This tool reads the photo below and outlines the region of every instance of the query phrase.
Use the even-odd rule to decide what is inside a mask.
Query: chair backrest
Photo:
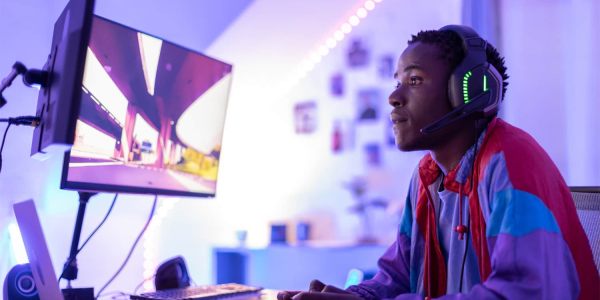
[[[600,187],[572,187],[570,188],[580,221],[587,236],[591,247],[597,269],[600,271]]]

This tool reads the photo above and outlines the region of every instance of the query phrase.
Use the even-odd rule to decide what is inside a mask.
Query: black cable
[[[459,289],[459,293],[462,293],[462,289],[464,270],[466,261],[467,251],[469,243],[470,232],[468,231],[467,230],[467,234],[465,246],[465,250],[463,255],[463,259],[462,261],[460,278]],[[467,223],[467,228],[470,229],[470,218]]]
[[[462,292],[463,278],[466,259],[469,244],[470,230],[470,211],[469,211],[467,223],[467,236],[465,244],[465,249],[463,254],[463,258],[461,268],[460,280],[459,285],[459,293]],[[471,168],[472,168],[471,172],[470,189],[469,194],[472,192],[474,183],[473,181],[474,177],[476,157],[478,153],[478,144],[479,140],[476,138]],[[459,201],[463,201],[460,198]]]
[[[109,299],[131,299],[131,294],[126,293],[121,291],[109,291],[111,292],[106,292],[105,294],[101,296],[102,298],[107,297],[112,297]]]
[[[41,118],[36,116],[20,116],[18,117],[0,118],[0,122],[6,122],[10,124],[21,125],[25,125],[29,126],[36,127],[40,124],[41,120]]]
[[[4,147],[7,134],[7,133],[9,129],[12,124],[13,123],[8,123],[8,124],[4,132],[3,137],[0,148],[0,171],[1,173],[2,165],[2,152]]]
[[[153,217],[157,202],[158,196],[156,194],[154,200],[149,217],[142,230],[139,234],[131,248],[126,258],[117,271],[99,291],[95,298],[98,299],[106,288],[118,275],[123,269],[130,258],[138,243],[148,227]]]
[[[65,264],[65,266],[66,266],[70,265],[77,255],[81,252],[84,247],[89,241],[105,222],[112,211],[113,208],[116,202],[118,196],[118,192],[114,197],[112,202],[108,210],[103,219],[86,239],[83,244],[79,247],[74,256],[68,260]],[[59,283],[63,277],[66,270],[66,268],[63,268],[63,270],[58,279]]]
[[[1,173],[2,165],[2,154],[8,130],[12,124],[19,125],[26,125],[36,127],[38,126],[40,122],[40,118],[39,117],[31,116],[21,116],[19,117],[2,118],[1,117],[0,122],[7,122],[8,124],[5,130],[2,140],[0,148],[0,171]]]
[[[88,237],[77,251],[76,254],[78,254],[89,241],[92,237],[99,229],[105,222],[110,214],[115,204],[119,194],[117,193],[116,193],[110,206],[109,209],[103,219],[99,224],[92,232]]]
[[[144,283],[155,278],[156,277],[156,273],[151,276],[142,280],[135,288],[133,292],[133,295],[137,295],[137,291],[142,287]]]

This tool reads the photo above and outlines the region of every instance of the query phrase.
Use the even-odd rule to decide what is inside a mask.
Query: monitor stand
[[[68,280],[67,286],[68,287],[62,290],[65,300],[77,299],[78,300],[86,300],[88,299],[93,300],[94,296],[93,288],[71,288],[71,281],[76,279],[77,277],[78,270],[76,257],[79,251],[79,244],[82,226],[85,213],[86,206],[90,198],[97,193],[85,192],[79,191],[79,205],[70,251],[69,257],[64,265],[61,277]]]

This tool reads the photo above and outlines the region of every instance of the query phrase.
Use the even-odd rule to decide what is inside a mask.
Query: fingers
[[[322,292],[327,293],[331,293],[348,294],[352,294],[344,290],[339,288],[335,286],[330,285],[326,285],[321,291]]]
[[[277,294],[277,300],[290,300],[296,295],[300,293],[300,291],[282,291]]]
[[[319,299],[319,292],[301,292],[292,297],[291,300],[315,300]]]
[[[316,292],[300,292],[291,298],[291,300],[361,300],[361,298],[353,294],[349,293],[344,294],[338,293]]]
[[[315,279],[310,282],[309,288],[309,292],[321,292],[336,293],[347,294],[350,293],[346,291],[337,287],[330,285],[326,285],[322,282],[318,280]]]
[[[308,292],[296,291],[282,291],[277,294],[277,300],[356,300],[360,300],[360,298],[342,289],[330,285],[326,285],[322,282],[315,279],[310,282]]]
[[[322,292],[326,285],[320,281],[315,279],[310,282],[309,288],[309,292]]]

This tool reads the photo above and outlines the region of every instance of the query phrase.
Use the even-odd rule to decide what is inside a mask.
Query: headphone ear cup
[[[503,98],[503,78],[497,70],[493,65],[489,64],[489,66],[485,71],[487,90],[492,94],[488,103],[486,103],[483,109],[483,115],[486,117],[497,113],[499,109],[499,105]]]
[[[450,76],[448,83],[448,98],[450,102],[452,109],[454,109],[458,107],[464,103],[462,97],[462,92],[463,94],[462,87],[461,76],[456,74],[458,72],[453,72]]]
[[[448,91],[450,102],[454,109],[462,105],[468,104],[475,100],[480,101],[487,99],[487,103],[471,104],[480,108],[480,112],[487,116],[491,110],[497,111],[499,102],[502,98],[502,79],[498,71],[490,63],[485,63],[468,70],[459,69],[450,75]],[[491,97],[481,98],[477,97],[487,92],[492,93]]]
[[[184,259],[180,256],[177,256],[161,264],[158,268],[156,272],[155,282],[155,286],[156,290],[161,290],[177,288],[181,288],[190,286],[190,279]]]

